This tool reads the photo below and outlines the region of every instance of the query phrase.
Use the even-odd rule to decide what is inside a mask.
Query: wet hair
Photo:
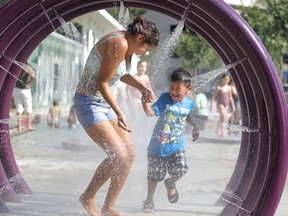
[[[147,61],[143,60],[139,60],[137,63],[137,67],[142,63],[147,63]]]
[[[57,100],[53,100],[53,104],[54,106],[59,105],[59,101]]]
[[[228,73],[224,73],[221,75],[221,79],[223,79],[227,77],[231,78],[230,77],[230,75]]]
[[[192,77],[190,73],[188,71],[183,68],[174,68],[172,73],[170,77],[170,82],[183,82],[186,87],[190,87],[191,85],[191,81]]]
[[[140,34],[145,36],[144,39],[143,43],[146,43],[150,45],[158,46],[160,38],[160,33],[157,28],[155,23],[150,21],[148,21],[142,16],[135,16],[133,22],[127,26],[127,30],[131,32],[133,34]]]

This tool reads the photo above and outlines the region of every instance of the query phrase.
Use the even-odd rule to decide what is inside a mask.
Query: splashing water
[[[24,70],[29,74],[32,76],[34,76],[35,73],[36,75],[38,70],[38,65],[30,62],[28,62],[28,64],[23,63],[15,60],[15,59],[10,58],[10,57],[3,54],[2,56],[4,57],[12,63],[16,64],[17,65]],[[11,72],[3,67],[4,66],[0,65],[0,68],[4,70],[6,73],[10,75],[25,86],[27,86],[27,84],[23,82],[24,81],[20,79]],[[0,119],[0,123],[3,123],[1,121]],[[3,121],[3,119],[1,120]]]
[[[230,125],[229,126],[231,131],[235,131],[250,132],[260,132],[260,129],[251,128],[246,126],[232,124]]]
[[[31,75],[32,73],[36,74],[39,69],[38,65],[34,63],[28,62],[28,64],[26,64],[24,63],[11,58],[11,57],[4,55],[2,56],[4,57],[12,63],[15,64],[24,70],[29,74]]]
[[[5,124],[9,124],[9,119],[0,119],[0,123]]]
[[[23,81],[21,80],[16,76],[6,69],[1,65],[0,66],[1,70],[2,69],[14,78],[18,80],[23,83]]]
[[[224,191],[224,193],[225,193],[232,198],[237,200],[243,202],[243,199],[240,197],[234,194],[234,193],[227,185],[226,188]]]
[[[67,22],[60,16],[55,8],[53,8],[55,14],[57,18],[61,24],[61,26],[66,36],[70,38],[75,40],[80,43],[82,42],[82,36],[81,34],[72,22]]]
[[[196,77],[191,80],[191,84],[193,88],[192,93],[195,93],[196,90],[203,87],[205,85],[209,82],[214,79],[219,75],[232,68],[240,64],[245,60],[248,58],[246,57],[235,62],[224,66],[213,70],[201,75]]]
[[[162,86],[163,86],[163,75],[171,65],[167,63],[169,59],[173,54],[178,43],[179,39],[184,27],[184,24],[189,14],[189,11],[190,3],[189,6],[185,11],[181,19],[176,27],[168,37],[160,44],[156,54],[152,63],[151,64],[151,68],[153,72],[154,77],[153,78],[153,85],[157,86],[157,87],[159,91],[164,91],[158,88]],[[166,79],[168,84],[168,79],[166,75],[165,78]]]
[[[56,29],[53,24],[44,6],[41,2],[40,5],[43,11],[50,23],[54,30],[56,30]]]
[[[166,62],[168,58],[172,56],[177,45],[179,40],[180,35],[182,32],[186,18],[182,18],[176,27],[169,36],[169,37],[164,40],[160,45],[155,58],[158,61],[154,63],[157,64],[156,68],[152,68],[155,70],[159,72],[162,65],[165,65],[165,60]]]
[[[241,210],[246,212],[250,215],[253,215],[251,214],[253,213],[248,210],[230,201],[221,197],[220,198],[220,199],[228,203],[233,206],[235,206],[235,207],[240,209]]]
[[[121,24],[122,23],[124,22],[124,18],[125,14],[124,16],[125,11],[124,13],[125,10],[124,3],[123,1],[120,1],[120,7],[119,11],[118,20]]]
[[[130,14],[128,9],[127,7],[125,14],[124,22],[125,26],[129,23],[130,23]]]
[[[82,35],[81,34],[72,22],[69,22],[70,27],[72,31],[72,33],[74,37],[74,39],[80,43],[82,42]]]
[[[122,1],[120,1],[120,6],[118,18],[118,22],[124,26],[126,26],[130,21],[130,17],[128,8],[127,8],[125,13],[125,9],[124,2]]]

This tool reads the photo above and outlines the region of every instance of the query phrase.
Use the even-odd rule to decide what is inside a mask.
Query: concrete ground
[[[105,155],[96,145],[92,143],[79,124],[75,129],[68,129],[67,123],[63,120],[59,129],[50,129],[43,123],[37,126],[35,131],[19,135],[15,132],[11,138],[14,154],[18,165],[24,178],[33,191],[34,195],[21,197],[22,201],[20,204],[6,203],[10,211],[9,213],[0,215],[7,216],[72,216],[87,215],[78,201],[79,196],[88,184],[98,164],[104,159]],[[202,138],[195,142],[191,141],[189,134],[185,135],[186,156],[190,168],[188,172],[177,184],[180,195],[179,201],[175,204],[170,204],[167,199],[166,192],[163,182],[159,183],[155,195],[155,216],[185,216],[202,215],[206,216],[219,215],[223,207],[215,205],[226,186],[234,169],[235,164],[238,157],[240,137],[234,137],[230,143],[229,138],[215,142],[211,142],[204,137],[212,138],[213,128],[202,132]],[[146,132],[147,128],[133,132],[137,155],[132,170],[116,204],[117,208],[126,216],[135,216],[150,215],[141,212],[143,201],[146,197],[146,148],[150,138],[151,131]],[[286,216],[288,211],[288,184],[286,184],[283,195],[275,216]],[[102,205],[108,185],[106,184],[99,192],[96,198],[97,206]],[[139,127],[139,125],[132,124],[133,127]],[[145,122],[146,123],[153,125],[153,122]]]

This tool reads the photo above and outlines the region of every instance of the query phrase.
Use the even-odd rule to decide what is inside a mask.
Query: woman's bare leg
[[[102,210],[102,216],[108,215],[111,216],[121,216],[114,208],[114,204],[123,186],[130,171],[134,158],[135,153],[134,146],[131,141],[131,138],[129,133],[118,127],[116,119],[112,121],[110,122],[102,122],[90,127],[86,131],[91,138],[108,154],[108,158],[107,158],[100,164],[95,173],[90,183],[84,193],[80,197],[80,201],[86,210],[88,212],[94,216],[100,215],[99,210],[97,210],[96,205],[94,199],[97,192],[106,181],[111,178],[110,184]]]

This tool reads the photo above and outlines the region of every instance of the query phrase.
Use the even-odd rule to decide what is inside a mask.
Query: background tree
[[[240,8],[241,13],[242,17],[246,20],[256,33],[262,41],[264,45],[269,53],[280,75],[281,75],[281,62],[282,54],[288,52],[288,45],[287,41],[288,37],[288,20],[287,16],[288,8],[288,0],[258,0],[253,7],[244,7]]]
[[[7,1],[4,0],[0,0],[0,7]]]
[[[176,55],[180,58],[182,65],[186,68],[190,70],[199,70],[205,68],[209,70],[214,69],[218,66],[222,64],[219,57],[214,50],[209,45],[206,41],[189,29],[188,28],[184,28],[182,33],[180,36],[178,45],[175,51]]]

